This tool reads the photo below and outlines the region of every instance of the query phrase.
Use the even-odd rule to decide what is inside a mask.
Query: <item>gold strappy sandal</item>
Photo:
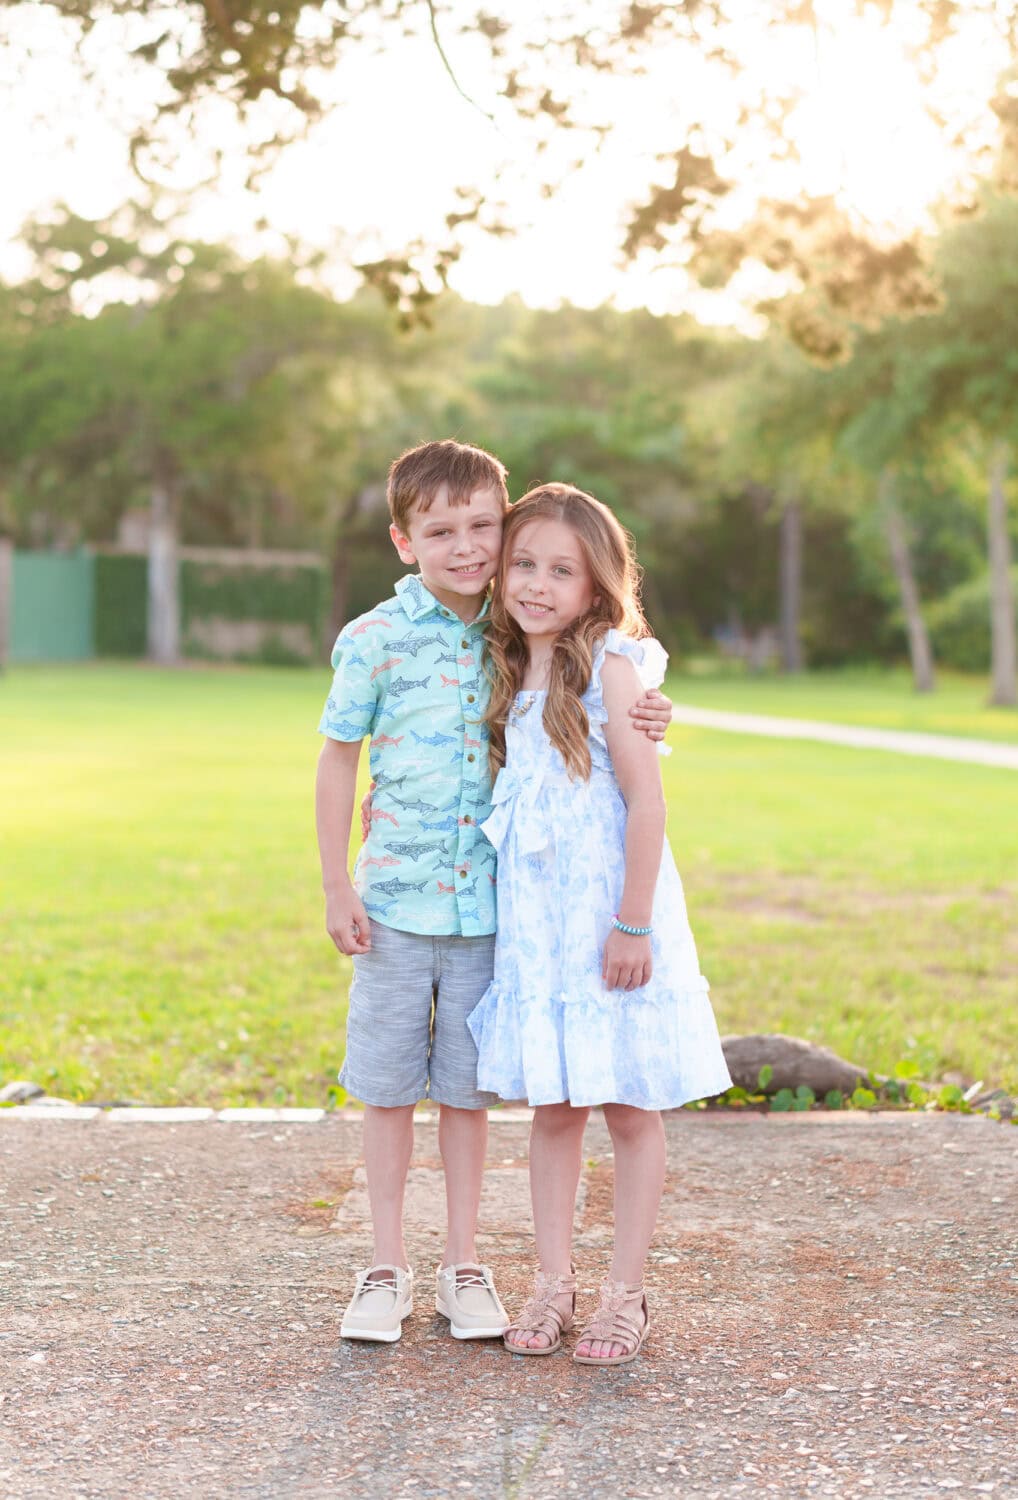
[[[601,1287],[600,1302],[593,1319],[583,1330],[578,1341],[578,1346],[586,1342],[618,1343],[624,1346],[624,1352],[613,1357],[573,1354],[574,1362],[591,1366],[612,1367],[632,1362],[640,1352],[649,1333],[649,1311],[643,1285],[606,1280]],[[624,1304],[639,1295],[641,1297],[642,1327],[635,1322],[632,1317],[622,1311]]]
[[[517,1320],[506,1329],[503,1338],[503,1345],[510,1353],[533,1356],[547,1356],[561,1348],[561,1335],[574,1325],[576,1277],[574,1272],[568,1275],[556,1275],[548,1273],[538,1273],[533,1292],[525,1304]],[[547,1346],[536,1347],[510,1342],[510,1334],[525,1331],[531,1335],[544,1334],[550,1341]],[[560,1294],[572,1294],[572,1311],[566,1315],[555,1305],[553,1299]]]

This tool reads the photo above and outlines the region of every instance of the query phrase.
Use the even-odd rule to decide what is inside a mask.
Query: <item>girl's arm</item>
[[[634,664],[626,658],[609,653],[605,658],[601,679],[607,717],[605,735],[613,767],[627,805],[625,852],[625,878],[618,919],[630,926],[649,926],[652,922],[653,900],[662,853],[666,815],[657,750],[649,738],[631,731],[628,713],[643,692]],[[647,983],[652,971],[650,937],[632,937],[614,928],[606,941],[603,959],[603,978],[606,988],[635,989]]]
[[[348,874],[348,855],[358,764],[361,748],[361,741],[346,742],[326,738],[319,759],[316,786],[316,821],[326,905],[326,923],[329,934],[340,951],[348,955],[362,954],[371,950],[369,919]]]

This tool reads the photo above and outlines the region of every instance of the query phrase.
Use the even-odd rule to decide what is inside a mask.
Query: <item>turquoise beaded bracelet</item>
[[[648,936],[652,934],[653,928],[650,926],[633,926],[622,922],[616,914],[613,918],[613,927],[628,935],[637,936]]]

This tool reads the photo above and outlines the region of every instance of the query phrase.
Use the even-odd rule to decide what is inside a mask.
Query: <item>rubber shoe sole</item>
[[[467,1326],[458,1326],[453,1320],[453,1315],[443,1297],[436,1296],[436,1311],[449,1320],[451,1337],[461,1340],[468,1340],[484,1338],[501,1338],[505,1332],[506,1324],[477,1327]]]
[[[402,1319],[397,1327],[383,1330],[374,1330],[361,1327],[348,1327],[344,1322],[341,1326],[340,1337],[352,1340],[390,1342],[396,1342],[402,1337]],[[412,1299],[407,1305],[404,1317],[412,1313],[413,1309]]]

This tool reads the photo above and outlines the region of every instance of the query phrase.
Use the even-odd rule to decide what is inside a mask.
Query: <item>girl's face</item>
[[[594,582],[579,539],[569,526],[557,519],[541,518],[524,524],[509,540],[505,571],[504,602],[506,610],[522,629],[531,645],[554,638],[591,608],[594,601]]]

